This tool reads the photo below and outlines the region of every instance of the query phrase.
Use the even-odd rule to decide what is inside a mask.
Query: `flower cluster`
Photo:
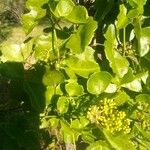
[[[113,133],[117,132],[122,131],[126,134],[130,132],[130,124],[131,120],[127,119],[126,114],[125,112],[117,110],[117,107],[113,99],[106,99],[98,106],[95,105],[90,108],[87,114],[87,118],[92,122],[90,123],[96,123],[94,124],[100,125],[100,127],[104,128],[112,133]]]

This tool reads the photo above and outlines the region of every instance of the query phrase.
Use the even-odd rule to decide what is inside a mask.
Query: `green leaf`
[[[82,23],[86,23],[89,16],[88,17],[88,13],[85,7],[83,6],[78,6],[74,4],[72,0],[65,0],[53,1],[51,0],[50,3],[50,8],[54,15],[58,18],[63,18],[73,23],[81,24]]]
[[[129,22],[127,15],[127,10],[125,6],[124,5],[123,3],[121,6],[120,4],[120,13],[118,14],[117,21],[117,26],[116,24],[117,28],[117,29],[121,29],[125,27],[126,27]]]
[[[87,82],[87,89],[89,93],[94,94],[98,94],[96,95],[100,94],[105,91],[105,90],[111,81],[112,77],[108,72],[102,71],[101,72],[97,72],[91,75]]]
[[[117,90],[117,85],[115,84],[110,83],[105,90],[105,93],[115,93]]]
[[[110,26],[107,28],[106,34],[105,32],[104,36],[109,43],[114,44],[116,38],[115,31],[116,33],[114,25],[110,24],[112,25],[108,25]]]
[[[147,28],[142,28],[141,30],[140,45],[140,56],[143,57],[144,56],[149,52],[150,48],[150,27],[145,27]]]
[[[100,141],[97,141],[93,143],[92,143],[85,149],[88,150],[110,150],[111,149],[109,145],[104,141],[98,140]]]
[[[117,106],[120,106],[126,103],[127,102],[128,102],[132,99],[128,96],[130,95],[126,95],[128,94],[124,92],[118,92],[120,93],[116,93],[118,94],[113,98],[115,103],[116,103]]]
[[[94,61],[85,60],[81,58],[81,61],[79,58],[75,57],[71,57],[66,60],[66,65],[69,67],[65,69],[69,69],[65,71],[67,71],[67,73],[76,74],[85,78],[88,78],[89,75],[100,70],[100,68],[98,64]]]
[[[105,48],[105,53],[108,60],[111,68],[112,68],[113,72],[115,73],[121,78],[128,72],[129,64],[129,63],[126,58],[125,58],[118,53],[120,52],[118,52],[114,49],[115,41],[116,43],[115,38],[115,29],[113,25],[110,25],[107,30],[104,36],[105,36],[106,40],[104,44]]]
[[[87,130],[89,131],[83,131],[82,134],[82,139],[85,143],[89,143],[90,144],[94,142],[96,138],[91,131],[92,130]]]
[[[114,49],[112,44],[110,42],[106,41],[105,42],[105,50],[106,56],[109,61],[110,66],[113,70],[114,74],[115,73],[121,78],[128,72],[129,64],[129,63],[126,58],[125,58],[118,53],[120,52],[118,52]]]
[[[60,97],[59,98],[57,104],[57,109],[60,114],[63,114],[67,112],[68,111],[69,103],[68,98],[63,96],[62,96]]]
[[[136,19],[135,23],[134,24],[134,28],[136,37],[138,41],[138,47],[139,55],[142,57],[146,55],[149,51],[150,47],[150,36],[149,38],[150,34],[150,28],[148,27],[142,28],[141,25],[141,21],[140,19]]]
[[[73,23],[78,23],[76,24],[82,23],[86,23],[88,18],[89,18],[88,13],[85,7],[83,6],[75,6],[71,12],[71,14],[70,12],[68,16],[66,16],[66,18],[67,20]]]
[[[143,14],[144,10],[144,5],[145,5],[147,0],[128,0],[129,4],[134,8],[136,8],[136,10],[140,13],[138,14]]]
[[[47,35],[42,35],[35,39],[34,43],[35,43],[34,49],[35,53],[35,57],[40,60],[43,61],[45,61],[50,60],[50,61],[54,60],[55,56],[54,53],[52,49],[52,38],[51,34]]]
[[[134,80],[133,70],[129,67],[128,71],[121,80],[121,82],[122,84],[127,83],[128,83]]]
[[[49,121],[52,129],[53,128],[54,129],[55,127],[56,129],[59,124],[59,119],[58,119],[54,117],[49,119]]]
[[[60,71],[56,70],[51,70],[47,68],[45,73],[43,77],[43,81],[42,79],[44,85],[46,85],[56,87],[56,86],[64,81],[64,76]]]
[[[3,59],[1,60],[5,62],[6,61],[21,62],[25,61],[24,60],[21,50],[21,46],[19,44],[15,44],[7,43],[7,42],[3,44],[1,48],[2,55],[1,59]]]
[[[76,74],[85,78],[88,78],[89,75],[95,72],[99,71],[99,67],[97,63],[95,62],[90,61],[86,60],[88,61],[79,61],[75,64],[71,66],[70,65],[70,70],[71,70]]]
[[[86,127],[89,123],[89,121],[85,116],[81,116],[80,118],[80,122],[82,126],[82,128]]]
[[[90,43],[94,35],[94,31],[96,30],[97,26],[96,20],[95,22],[91,17],[86,24],[82,25],[80,25],[76,33],[72,35],[66,45],[66,47],[70,49],[73,54],[78,54],[83,52]]]
[[[79,120],[78,119],[74,119],[76,120],[71,121],[71,123],[70,127],[73,129],[79,130],[82,129],[82,126]]]
[[[133,91],[138,92],[142,91],[142,87],[141,82],[143,81],[144,84],[146,84],[146,81],[148,76],[148,72],[145,72],[138,74],[135,76],[134,77],[134,78],[131,82],[123,84],[122,83],[122,87],[128,88],[128,89]]]
[[[24,30],[26,34],[30,33],[33,29],[38,23],[39,22],[35,21],[36,15],[35,17],[36,12],[32,11],[28,13],[23,15],[22,18],[22,25]]]
[[[78,139],[78,134],[70,128],[70,125],[65,121],[62,120],[60,121],[61,125],[61,133],[63,137],[64,142],[68,144],[76,142],[74,141]]]
[[[150,95],[146,94],[140,94],[136,96],[136,101],[139,102],[145,102],[149,104],[150,104]]]
[[[28,34],[29,34],[38,23],[38,19],[40,19],[46,15],[46,10],[41,8],[43,7],[42,6],[46,3],[48,3],[48,0],[42,0],[36,1],[32,0],[28,0],[26,3],[27,8],[30,9],[30,12],[26,14],[25,13],[22,17],[22,24],[24,29],[27,35]]]
[[[142,91],[141,80],[139,79],[135,80],[133,80],[133,81],[122,85],[122,87],[128,88],[129,90],[137,92],[141,92]]]
[[[73,9],[75,5],[72,1],[73,0],[60,0],[58,4],[57,5],[55,12],[57,15],[58,13],[58,17],[63,17],[68,16]]]
[[[84,52],[80,53],[81,54],[76,54],[76,57],[80,60],[87,60],[95,62],[95,60],[94,56],[95,50],[91,47],[89,46],[85,48]]]
[[[47,86],[46,89],[45,93],[46,105],[47,106],[51,103],[51,99],[52,97],[55,93],[55,88],[52,86]]]
[[[71,96],[78,96],[83,94],[84,92],[83,86],[78,84],[76,81],[72,81],[68,83],[67,83],[65,87],[66,90],[70,97]]]
[[[106,138],[111,145],[115,150],[128,150],[126,149],[131,150],[135,150],[134,144],[130,141],[130,139],[129,135],[121,135],[121,134],[117,136],[115,136],[106,131],[103,132]]]

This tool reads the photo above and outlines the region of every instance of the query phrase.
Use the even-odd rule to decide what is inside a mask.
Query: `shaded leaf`
[[[56,86],[64,81],[64,77],[62,73],[60,71],[56,70],[54,70],[46,69],[46,71],[43,77],[43,81],[42,79],[44,85],[46,85],[56,87]]]

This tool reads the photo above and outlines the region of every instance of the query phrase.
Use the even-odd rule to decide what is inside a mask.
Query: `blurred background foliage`
[[[25,4],[26,0],[0,0],[0,42],[5,41],[8,36],[11,32],[11,29],[12,27],[20,25],[21,21],[21,17],[24,12],[26,11],[25,6]]]

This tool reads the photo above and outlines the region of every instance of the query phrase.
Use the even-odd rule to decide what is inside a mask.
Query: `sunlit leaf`
[[[96,30],[97,26],[96,20],[95,22],[94,20],[90,18],[86,24],[82,25],[80,25],[76,33],[72,35],[67,43],[67,48],[69,48],[73,54],[77,54],[83,52],[85,49],[90,43],[94,35],[94,31]]]
[[[105,46],[105,53],[108,60],[111,68],[112,68],[113,72],[116,73],[121,79],[128,71],[129,63],[126,58],[125,58],[118,53],[120,52],[117,52],[114,48],[116,35],[115,37],[115,29],[113,25],[110,25],[107,30],[105,36],[106,40],[104,44]]]
[[[117,24],[117,29],[121,29],[125,27],[126,27],[129,22],[129,21],[126,14],[127,14],[127,10],[125,6],[123,4],[121,5],[120,6],[120,13],[118,14],[117,21],[118,19]]]
[[[106,89],[105,90],[106,93],[115,93],[117,90],[117,85],[110,83]]]
[[[50,33],[49,35],[45,36],[46,35],[42,35],[35,39],[34,43],[35,43],[34,49],[35,51],[35,57],[40,60],[45,61],[50,60],[52,61],[55,57],[54,53],[52,49],[52,37]]]
[[[67,83],[65,87],[66,90],[70,97],[71,96],[78,96],[83,94],[84,92],[83,86],[78,84],[77,82],[73,81],[68,83]]]
[[[75,74],[76,74],[85,78],[88,78],[89,75],[100,70],[100,68],[98,64],[96,62],[87,60],[81,60],[83,59],[79,60],[79,59],[75,57],[72,57],[66,61],[67,66],[69,67],[68,71],[70,71]]]
[[[73,0],[60,0],[57,6],[55,11],[59,16],[60,17],[64,17],[70,14],[73,9],[75,5],[72,1]]]
[[[21,46],[18,44],[4,43],[2,46],[1,51],[3,55],[1,59],[4,61],[8,61],[19,62],[23,62],[24,60],[24,58],[21,51]]]
[[[88,13],[85,7],[83,6],[75,6],[71,12],[66,18],[67,20],[73,23],[86,23],[89,16],[88,17]]]
[[[87,89],[89,93],[94,94],[100,94],[105,91],[107,87],[111,81],[112,77],[108,72],[102,71],[101,72],[97,72],[91,75],[87,82]]]
[[[117,150],[128,150],[126,149],[131,150],[135,150],[134,144],[133,144],[131,140],[130,142],[130,136],[128,135],[121,135],[121,134],[117,136],[113,136],[113,135],[106,131],[104,131],[105,136],[113,148]]]
[[[140,43],[141,47],[140,48],[140,56],[142,57],[146,55],[149,51],[150,47],[150,28],[148,27],[146,28],[142,28],[141,32]]]
[[[68,98],[67,97],[63,97],[63,96],[59,98],[57,104],[57,109],[60,114],[63,114],[67,112],[68,111],[69,103]]]
[[[97,141],[95,142],[90,144],[86,149],[87,150],[110,150],[111,149],[109,145],[109,144],[104,141]]]

